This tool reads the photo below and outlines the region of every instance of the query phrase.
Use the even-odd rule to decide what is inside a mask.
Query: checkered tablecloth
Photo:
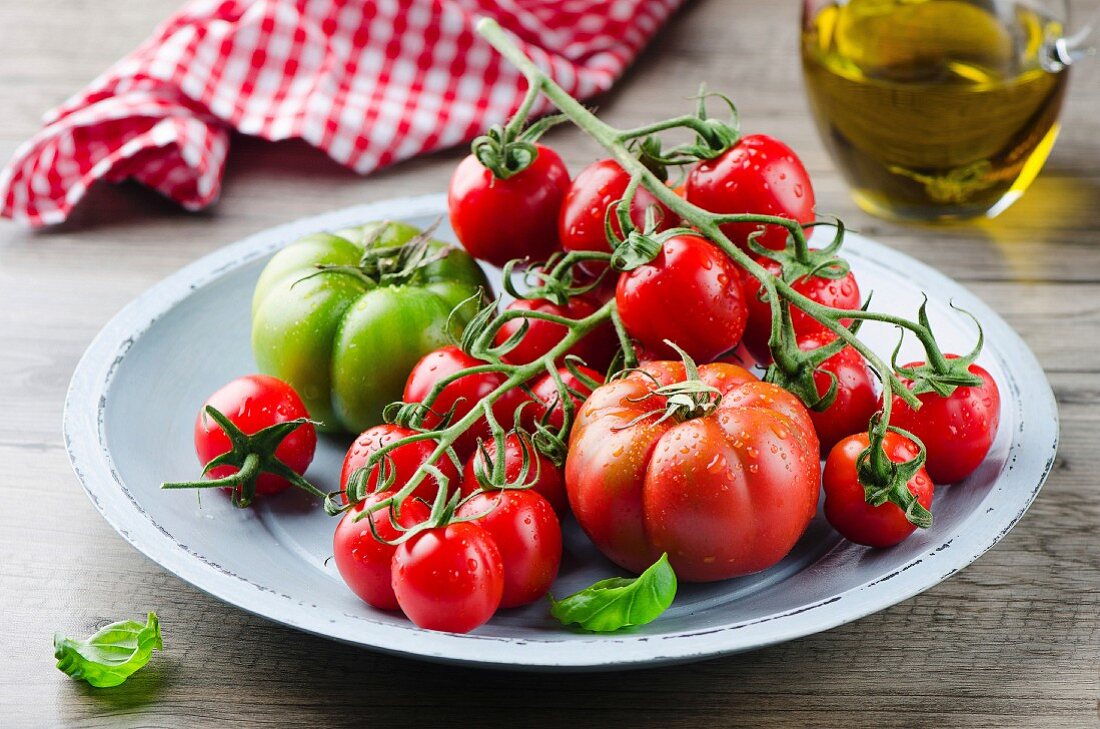
[[[169,19],[143,44],[45,117],[43,129],[20,148],[0,174],[0,213],[34,227],[63,221],[95,180],[120,181],[131,177],[193,210],[216,201],[233,130],[271,140],[301,138],[363,175],[394,162],[471,139],[491,123],[503,121],[521,100],[525,87],[522,77],[473,32],[477,17],[489,14],[516,37],[523,49],[573,95],[585,98],[607,89],[682,0],[193,0]]]

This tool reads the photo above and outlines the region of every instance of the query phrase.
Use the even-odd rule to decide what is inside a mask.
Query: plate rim
[[[536,670],[609,670],[695,661],[756,649],[837,627],[899,603],[942,582],[992,548],[1021,519],[1041,489],[1055,461],[1059,438],[1058,408],[1047,377],[1029,347],[1001,317],[964,286],[930,266],[855,232],[847,234],[859,246],[858,257],[893,270],[932,286],[950,285],[962,291],[963,307],[982,320],[987,339],[1015,369],[1005,371],[1022,426],[1022,413],[1034,411],[1027,421],[1028,451],[1036,455],[1022,463],[1007,463],[983,503],[1006,489],[1007,480],[1031,485],[1027,493],[982,515],[982,528],[956,535],[916,556],[898,570],[822,600],[778,613],[715,628],[657,636],[618,634],[555,641],[433,632],[364,619],[357,636],[326,630],[327,621],[300,618],[299,611],[272,602],[273,592],[204,558],[158,525],[133,497],[117,472],[105,437],[103,409],[114,374],[131,346],[164,315],[202,286],[311,232],[334,229],[374,218],[403,218],[446,213],[446,195],[431,194],[389,199],[347,207],[268,228],[205,255],[151,286],[117,312],[92,340],[77,365],[67,390],[63,418],[64,441],[71,465],[93,505],[116,532],[141,553],[181,579],[220,600],[267,619],[319,636],[407,657],[488,667]],[[1042,397],[1022,401],[1015,372],[1041,376]],[[582,650],[590,644],[618,648],[614,656],[606,650]],[[1013,449],[1025,436],[1025,428],[1011,434]],[[758,627],[757,635],[745,640],[746,628]],[[514,654],[517,644],[525,654],[519,663]],[[141,520],[135,525],[126,520],[136,515]]]

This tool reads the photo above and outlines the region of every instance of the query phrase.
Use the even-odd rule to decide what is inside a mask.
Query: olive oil
[[[889,217],[924,220],[994,215],[1018,198],[1039,172],[1058,134],[1057,122],[1069,71],[1045,61],[1048,44],[1061,35],[1061,25],[1018,3],[951,0],[854,0],[826,6],[804,22],[802,56],[810,103],[823,138],[852,187],[857,202],[868,211]]]

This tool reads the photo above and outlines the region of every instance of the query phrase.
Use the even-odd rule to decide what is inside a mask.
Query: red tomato
[[[528,319],[529,328],[517,346],[502,358],[512,364],[527,364],[547,354],[568,333],[564,325],[537,319]],[[570,353],[579,357],[590,366],[597,369],[606,369],[618,348],[618,340],[609,320],[589,333],[570,349]],[[516,300],[507,306],[507,310],[535,311],[576,320],[584,318],[594,313],[598,308],[588,297],[574,297],[563,307],[546,300]],[[522,327],[520,319],[513,319],[499,329],[495,338],[496,344],[500,345]]]
[[[395,441],[416,433],[416,431],[391,424],[382,424],[368,429],[358,436],[346,453],[340,475],[340,484],[347,504],[346,492],[348,481],[354,472],[365,466],[369,457],[383,447]],[[389,490],[397,491],[412,478],[419,467],[428,460],[438,443],[432,440],[421,440],[398,447],[388,454],[394,469],[394,481]],[[429,503],[433,503],[440,484],[434,476],[428,475],[414,491],[413,496]],[[459,479],[459,470],[448,456],[443,456],[434,463],[447,478],[452,487]],[[369,474],[367,481],[367,492],[372,493],[378,488],[379,472],[377,468]]]
[[[690,170],[686,183],[686,197],[689,202],[713,213],[746,213],[784,217],[805,224],[814,221],[815,198],[810,178],[801,161],[785,143],[766,135],[758,134],[744,137],[728,151],[713,160],[701,161]],[[788,233],[784,227],[740,223],[722,225],[722,230],[732,242],[748,250],[747,241],[750,234],[762,228],[766,230],[756,241],[772,250],[782,250],[786,244]]]
[[[813,375],[819,395],[827,393],[831,383],[830,372],[836,377],[836,398],[830,407],[823,411],[808,410],[819,439],[822,456],[827,455],[836,443],[850,434],[866,431],[870,419],[879,408],[879,397],[875,388],[875,381],[863,357],[852,346],[847,346],[822,363]],[[798,339],[800,349],[807,351],[819,348],[834,340],[832,333],[803,336]]]
[[[221,388],[209,397],[197,416],[194,428],[194,442],[197,456],[202,465],[231,450],[229,438],[221,427],[205,413],[205,406],[213,407],[224,415],[246,435],[251,435],[269,426],[309,416],[302,400],[290,385],[274,377],[256,374],[237,378]],[[298,474],[304,474],[314,456],[317,440],[315,427],[308,423],[300,426],[284,439],[275,450],[275,456]],[[262,473],[256,480],[256,495],[265,495],[280,492],[291,485],[285,478],[268,473]],[[209,479],[221,478],[237,473],[238,467],[227,465],[211,469],[205,476]]]
[[[900,543],[918,528],[906,519],[904,511],[897,505],[889,502],[876,506],[866,503],[864,487],[858,481],[856,465],[859,454],[868,447],[869,439],[867,433],[858,433],[841,440],[830,452],[825,464],[823,480],[825,496],[824,511],[828,522],[849,541],[872,547],[885,548]],[[886,455],[895,463],[909,461],[919,453],[917,446],[907,438],[893,432],[888,432],[883,443]],[[922,467],[907,485],[909,490],[926,509],[931,509],[934,489],[933,481]]]
[[[511,259],[529,257],[533,260],[544,260],[558,248],[557,218],[569,184],[568,170],[558,154],[548,146],[536,145],[538,154],[530,166],[506,179],[498,179],[471,154],[458,165],[450,182],[448,204],[451,225],[460,242],[470,254],[500,267]]]
[[[564,424],[564,410],[556,382],[552,376],[548,374],[539,378],[531,388],[537,404],[537,420],[545,416],[548,427],[559,430]],[[565,367],[561,367],[558,371],[562,381],[567,387],[587,397],[593,391]],[[579,366],[578,371],[601,385],[604,381],[603,375],[587,367]],[[575,416],[584,400],[571,393],[569,396],[573,403]]]
[[[549,502],[538,493],[530,490],[507,489],[502,491],[482,492],[460,506],[455,515],[461,517],[480,516],[472,521],[488,531],[500,552],[504,573],[504,586],[500,607],[507,608],[529,604],[545,596],[557,575],[562,555],[562,538],[559,522]]]
[[[399,607],[392,587],[391,564],[397,546],[376,540],[369,522],[373,522],[380,537],[392,541],[402,534],[391,523],[391,507],[386,507],[359,521],[354,520],[365,508],[392,494],[384,492],[372,494],[344,514],[336,528],[333,539],[334,561],[341,576],[350,589],[363,600],[374,607],[385,610],[395,610]],[[420,500],[406,499],[399,511],[398,523],[403,527],[410,528],[427,520],[431,510]]]
[[[764,366],[772,362],[772,356],[768,345],[771,329],[771,303],[760,299],[761,284],[756,278],[746,274],[743,278],[744,295],[748,310],[748,319],[743,341],[750,354]],[[822,305],[844,309],[859,309],[862,303],[860,289],[854,276],[850,271],[844,278],[834,280],[818,276],[801,277],[790,284],[795,291]],[[791,307],[792,322],[796,335],[833,334],[812,317],[796,307]],[[764,257],[758,257],[756,261],[775,277],[781,274],[780,263]],[[842,320],[845,327],[851,324],[851,319]]]
[[[607,208],[623,198],[631,177],[614,159],[602,159],[588,166],[576,177],[570,186],[561,209],[558,225],[559,237],[565,250],[610,252],[611,248],[606,236],[605,223]],[[631,221],[640,231],[644,226],[647,208],[656,206],[658,218],[658,230],[666,230],[676,225],[678,217],[645,188],[640,186],[632,201],[630,212]],[[612,228],[616,236],[621,239],[623,232],[616,215],[612,212]]]
[[[524,448],[524,443],[515,433],[509,433],[505,439],[505,478],[510,485],[525,485],[545,498],[557,513],[564,513],[567,505],[563,475],[560,469],[546,456],[540,453],[528,442]],[[461,484],[461,492],[465,495],[472,494],[483,487],[478,480],[476,469],[492,470],[492,459],[496,453],[496,444],[494,438],[484,442],[485,450],[490,459],[487,463],[479,449],[467,463]],[[524,450],[527,450],[528,470],[521,482]]]
[[[666,551],[678,578],[687,581],[713,581],[756,572],[774,565],[790,551],[816,512],[820,482],[817,439],[807,411],[795,397],[779,387],[759,381],[741,367],[724,363],[700,365],[700,379],[723,394],[716,408],[703,416],[680,421],[672,417],[659,422],[654,409],[665,407],[664,398],[653,393],[657,386],[684,380],[684,366],[678,362],[654,362],[625,377],[597,388],[586,402],[572,431],[566,466],[566,482],[570,505],[580,525],[605,556],[629,570],[640,573]]]
[[[934,482],[941,484],[957,483],[971,474],[985,458],[995,438],[1000,418],[1000,396],[996,383],[985,369],[976,364],[971,364],[968,370],[982,379],[982,384],[974,387],[959,387],[946,399],[932,392],[917,396],[923,405],[916,412],[895,395],[891,423],[914,434],[924,443],[927,453],[926,469]],[[910,363],[904,367],[913,367],[924,363]],[[947,359],[955,359],[958,355],[948,354]]]
[[[420,628],[462,633],[472,631],[490,619],[500,604],[504,588],[504,569],[500,551],[488,531],[472,522],[461,522],[424,531],[398,546],[392,560],[392,585],[398,605],[407,617]]]
[[[498,372],[464,375],[446,386],[423,421],[424,427],[431,428],[439,425],[442,416],[454,407],[454,422],[469,413],[477,403],[505,382],[506,376]],[[428,354],[415,365],[405,385],[404,398],[405,402],[423,402],[438,380],[465,369],[485,364],[454,346],[445,346]],[[521,389],[517,388],[506,393],[495,402],[492,410],[497,421],[506,428],[513,424],[516,410],[529,399]],[[456,453],[464,460],[475,451],[478,438],[489,439],[491,432],[487,422],[482,418],[454,442]]]
[[[667,339],[673,341],[697,361],[707,362],[737,346],[745,329],[747,313],[738,267],[720,250],[704,238],[696,235],[679,235],[668,239],[654,260],[620,276],[615,294],[618,310],[627,332],[651,352],[670,358],[679,355],[663,342]]]

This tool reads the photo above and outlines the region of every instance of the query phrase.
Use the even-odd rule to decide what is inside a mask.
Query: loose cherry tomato
[[[537,156],[530,166],[506,179],[498,179],[471,154],[458,165],[451,180],[448,195],[448,205],[451,225],[460,242],[470,254],[500,267],[511,259],[529,257],[533,260],[544,260],[559,248],[557,221],[561,206],[569,186],[568,170],[558,154],[548,146],[536,145]]]
[[[748,312],[748,320],[743,339],[743,343],[753,357],[764,366],[772,362],[772,356],[768,345],[771,329],[771,303],[760,298],[761,286],[759,281],[750,275],[744,275],[744,291]],[[851,271],[841,279],[830,279],[819,276],[804,276],[790,283],[794,290],[812,300],[825,306],[844,309],[859,309],[862,303],[860,289]],[[815,319],[796,307],[791,307],[791,317],[796,336],[832,333]],[[765,257],[757,257],[756,261],[775,277],[781,274],[780,263]],[[841,322],[846,326],[851,325],[851,320],[845,319]]]
[[[702,161],[690,170],[686,183],[686,196],[688,201],[706,210],[717,213],[750,213],[788,218],[804,224],[814,221],[814,192],[808,173],[800,160],[786,144],[770,136],[757,134],[744,137],[730,149],[715,159]],[[756,239],[761,245],[774,250],[782,250],[786,244],[788,233],[786,228],[776,225],[766,226],[744,223],[722,225],[722,230],[732,242],[748,250],[747,241],[750,234],[761,229],[765,231]]]
[[[414,430],[391,424],[382,424],[368,429],[358,436],[347,452],[342,465],[340,480],[341,489],[347,504],[347,484],[353,473],[366,465],[371,455],[390,443],[415,434]],[[388,456],[393,468],[394,485],[389,490],[398,491],[428,459],[438,444],[433,440],[422,440],[403,445],[389,452]],[[429,503],[433,503],[440,484],[434,475],[430,475],[424,478],[412,495]],[[448,483],[452,485],[458,482],[459,470],[448,456],[443,456],[433,464],[449,479]],[[367,493],[373,493],[378,487],[380,467],[371,471],[367,479]]]
[[[869,439],[867,433],[858,433],[842,440],[829,452],[824,469],[823,482],[825,495],[824,512],[829,523],[849,541],[872,547],[885,548],[898,544],[918,528],[910,523],[901,507],[889,502],[874,507],[866,502],[864,489],[857,477],[856,463],[860,453],[868,447]],[[918,447],[910,440],[892,431],[887,433],[883,443],[886,455],[895,463],[909,461],[919,453]],[[931,509],[934,491],[933,481],[922,467],[907,485],[909,490],[926,509]]]
[[[608,558],[629,570],[640,573],[666,551],[678,578],[687,581],[716,581],[767,569],[787,555],[816,513],[820,483],[818,442],[806,410],[794,396],[779,387],[759,381],[743,368],[727,364],[701,364],[698,378],[722,395],[716,406],[688,419],[660,418],[668,401],[654,390],[686,379],[683,363],[652,362],[623,378],[597,388],[585,403],[572,430],[566,465],[566,483],[570,504],[580,526]]]
[[[654,260],[621,275],[617,284],[616,298],[619,314],[628,333],[650,351],[660,356],[677,357],[677,353],[665,344],[666,339],[673,341],[697,361],[707,362],[737,346],[746,325],[747,311],[738,267],[720,250],[704,238],[696,235],[678,235],[667,239]]]
[[[392,587],[391,564],[397,546],[377,540],[371,530],[372,521],[379,536],[390,541],[397,539],[401,534],[391,523],[391,507],[387,506],[358,521],[355,520],[366,508],[391,495],[390,491],[372,494],[346,512],[337,526],[333,539],[334,561],[341,576],[350,589],[363,600],[374,607],[385,610],[397,610],[398,604]],[[406,499],[399,511],[398,524],[407,529],[423,522],[429,518],[431,509],[418,499]]]
[[[863,357],[852,346],[846,346],[836,354],[824,361],[813,375],[819,394],[824,396],[832,381],[828,373],[836,377],[836,398],[827,410],[821,411],[808,410],[819,439],[822,456],[827,455],[836,443],[850,434],[866,431],[870,419],[879,408],[879,396],[876,392],[874,379]],[[819,334],[799,336],[798,343],[801,350],[808,351],[824,346],[835,339],[834,334]]]
[[[537,492],[530,490],[505,489],[477,494],[460,506],[455,515],[461,517],[477,517],[472,521],[488,531],[500,552],[504,573],[504,586],[500,607],[506,608],[529,604],[545,596],[557,575],[562,555],[562,539],[560,525],[551,504]]]
[[[504,569],[500,551],[488,531],[472,522],[461,522],[421,532],[397,547],[392,563],[392,585],[398,605],[407,617],[420,628],[462,633],[472,631],[490,619],[500,604],[504,588]]]
[[[563,248],[568,251],[612,251],[606,236],[605,223],[608,208],[623,198],[631,177],[614,159],[603,159],[589,165],[572,181],[562,206],[558,225],[559,235]],[[632,201],[630,212],[631,221],[639,230],[645,226],[646,209],[655,206],[658,219],[658,230],[665,230],[675,226],[677,222],[675,214],[665,206],[646,188],[639,187]],[[623,235],[617,216],[612,212],[612,228],[616,236],[621,239]]]
[[[509,433],[505,439],[505,478],[509,484],[528,486],[546,499],[557,513],[564,513],[567,505],[563,475],[560,469],[546,456],[538,452],[529,441],[523,441],[514,433]],[[496,454],[496,440],[491,438],[484,442],[485,451],[490,460],[486,462],[481,450],[476,451],[465,467],[461,487],[462,495],[470,495],[483,487],[477,477],[477,470],[482,469],[487,473],[492,467],[492,460]],[[523,471],[523,457],[526,449],[528,460],[528,469],[521,482]]]
[[[290,385],[274,377],[256,374],[238,378],[225,385],[209,397],[197,416],[194,428],[194,443],[198,459],[203,466],[232,449],[230,441],[223,428],[205,413],[205,406],[213,407],[224,415],[247,436],[273,425],[309,416],[301,399]],[[275,456],[299,475],[304,474],[314,456],[317,440],[315,426],[307,423],[300,426],[284,439],[275,450]],[[256,495],[266,495],[279,492],[292,485],[280,476],[265,472],[259,475],[256,481]],[[209,479],[222,478],[238,472],[237,466],[226,465],[212,468],[205,476]]]
[[[567,333],[566,327],[557,323],[533,318],[528,320],[528,329],[516,347],[504,355],[503,359],[512,364],[527,364],[547,354]],[[606,369],[618,348],[618,342],[611,323],[605,322],[585,336],[571,348],[569,353],[576,355],[592,368]],[[547,300],[517,300],[508,305],[507,311],[535,311],[575,320],[583,319],[597,311],[598,306],[586,297],[573,297],[564,307]],[[522,327],[521,319],[513,319],[499,329],[494,340],[499,346]]]
[[[443,415],[454,408],[454,420],[458,420],[470,412],[478,402],[505,382],[506,376],[498,372],[463,375],[446,386],[423,421],[424,427],[431,428],[439,424]],[[430,353],[418,362],[410,373],[405,386],[404,397],[405,402],[423,402],[440,379],[465,369],[485,364],[454,346],[445,346]],[[492,410],[497,422],[508,428],[514,422],[516,410],[530,399],[520,388],[505,393],[495,402]],[[474,452],[478,438],[489,440],[491,433],[488,423],[482,418],[456,440],[454,446],[457,454],[464,460]]]
[[[539,378],[531,388],[537,404],[536,420],[546,416],[547,425],[554,429],[560,429],[564,422],[564,410],[557,384],[552,376],[548,374]],[[566,367],[561,367],[558,371],[562,381],[569,389],[587,397],[593,391],[579,379]],[[604,381],[604,376],[588,367],[578,366],[577,371],[601,385]],[[585,400],[569,393],[574,406],[574,417]]]
[[[922,404],[916,412],[895,395],[891,424],[908,431],[921,439],[927,450],[926,470],[937,484],[950,484],[962,481],[974,471],[985,458],[995,439],[1000,419],[1000,397],[998,388],[988,371],[976,364],[971,364],[968,370],[982,379],[982,385],[970,387],[959,387],[947,398],[931,393],[917,395]],[[907,369],[924,363],[908,363]],[[947,359],[955,359],[958,355],[946,354]]]

